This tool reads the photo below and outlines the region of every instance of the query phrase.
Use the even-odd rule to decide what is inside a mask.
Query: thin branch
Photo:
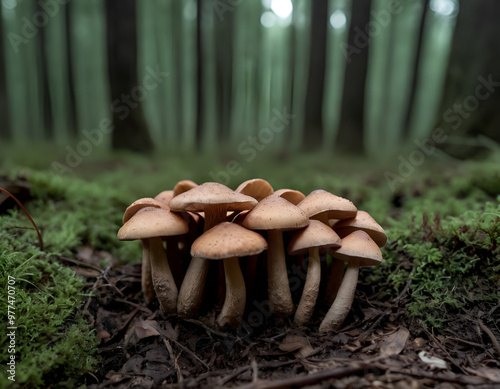
[[[33,225],[37,233],[41,251],[45,250],[44,249],[44,246],[42,237],[40,232],[36,224],[32,218],[29,213],[19,200],[12,194],[4,188],[0,187],[0,191],[4,192],[15,201],[27,216]]]

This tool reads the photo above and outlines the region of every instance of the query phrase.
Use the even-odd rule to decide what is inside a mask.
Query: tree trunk
[[[404,126],[405,135],[407,135],[411,114],[411,109],[414,104],[417,87],[418,76],[419,72],[419,65],[422,55],[423,38],[424,34],[426,17],[429,10],[429,0],[424,0],[423,6],[423,10],[421,18],[419,32],[418,37],[417,50],[414,62],[414,70],[412,80],[408,105]]]
[[[322,125],[322,116],[323,95],[325,76],[326,50],[327,16],[328,17],[328,0],[315,0],[312,4],[309,62],[308,79],[306,101],[304,130],[303,135],[304,144],[306,149],[318,149],[321,145],[322,134],[323,130]]]
[[[494,144],[487,140],[477,136],[482,134],[498,143],[500,140],[498,108],[500,104],[500,92],[495,84],[500,82],[500,42],[498,38],[500,34],[500,25],[494,20],[500,12],[500,2],[493,0],[485,0],[480,2],[466,1],[461,2],[454,33],[450,58],[446,76],[444,95],[441,102],[440,113],[436,126],[443,129],[449,137],[444,148],[446,152],[456,157],[465,157],[482,151],[486,148],[495,148]],[[487,85],[488,78],[494,82],[489,87],[483,86],[481,80]]]
[[[138,152],[146,153],[153,150],[153,144],[147,126],[141,104],[142,100],[147,97],[148,88],[152,88],[154,84],[164,82],[160,69],[151,68],[151,72],[157,72],[150,77],[148,85],[139,85],[137,69],[137,44],[135,0],[107,0],[105,3],[106,7],[107,30],[108,65],[113,116],[113,128],[112,145],[113,149],[126,149]]]
[[[370,21],[371,0],[353,0],[352,5],[352,15],[349,30],[347,46],[344,51],[347,63],[346,67],[342,103],[340,129],[338,135],[337,144],[340,151],[347,153],[361,153],[363,149],[363,141],[364,107],[365,85],[368,63],[369,35],[366,31]]]

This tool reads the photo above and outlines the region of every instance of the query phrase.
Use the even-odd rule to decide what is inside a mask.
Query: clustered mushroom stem
[[[303,325],[310,321],[314,310],[319,291],[321,276],[321,265],[318,247],[313,247],[309,249],[309,258],[307,270],[307,274],[302,295],[296,312],[294,318],[295,325]]]
[[[330,271],[330,275],[328,281],[326,292],[326,296],[327,302],[331,305],[334,301],[336,297],[344,275],[344,261],[334,258],[332,258],[331,266]]]
[[[246,297],[246,291],[243,277],[237,257],[223,259],[224,267],[226,291],[224,303],[221,311],[217,319],[218,326],[224,327],[227,323],[231,328],[236,328],[241,321],[245,309]]]
[[[201,303],[204,288],[210,262],[206,259],[193,257],[187,270],[180,289],[178,298],[177,307],[178,315],[182,317],[189,318],[195,316]]]
[[[221,205],[205,211],[205,217],[204,232],[208,231],[209,229],[222,222],[226,220],[227,206],[225,205]]]
[[[166,239],[166,254],[169,265],[177,287],[179,288],[182,282],[183,274],[182,261],[181,254],[179,248],[178,242],[179,236],[167,236]]]
[[[147,238],[142,240],[143,253],[141,275],[141,284],[146,303],[150,303],[154,300],[155,296],[152,277],[151,268],[150,255],[149,242]]]
[[[359,259],[350,259],[336,298],[320,325],[319,330],[321,332],[334,331],[338,330],[344,321],[348,314],[352,305],[357,284],[359,272]]]
[[[154,289],[162,310],[166,313],[176,313],[178,290],[171,272],[164,247],[161,238],[149,238],[151,271]]]
[[[267,263],[268,271],[268,295],[270,308],[271,312],[284,316],[288,316],[293,313],[294,307],[289,286],[282,234],[281,230],[268,230],[268,259]]]

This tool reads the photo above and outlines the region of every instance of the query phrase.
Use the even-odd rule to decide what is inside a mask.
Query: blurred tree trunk
[[[320,148],[323,130],[322,125],[322,107],[325,76],[326,50],[328,4],[328,0],[316,0],[312,2],[311,19],[310,42],[308,79],[306,101],[304,130],[304,145],[306,149],[315,149]]]
[[[202,106],[204,89],[203,86],[202,56],[201,39],[201,22],[202,0],[196,0],[196,16],[197,14],[196,23],[196,82],[197,86],[196,101],[196,124],[195,129],[196,149],[201,151],[202,125],[204,119]]]
[[[342,151],[348,153],[361,153],[363,149],[364,100],[365,92],[365,86],[368,63],[369,37],[365,30],[370,21],[371,0],[353,0],[351,9],[352,13],[351,21],[349,29],[347,46],[344,52],[347,58],[343,91],[340,127],[337,140],[337,147]]]
[[[424,0],[423,6],[423,10],[421,18],[419,32],[418,36],[417,49],[413,69],[414,69],[411,86],[410,93],[404,127],[405,135],[407,135],[410,121],[411,113],[411,109],[415,102],[419,70],[419,65],[422,55],[423,39],[425,27],[425,22],[427,14],[429,10],[429,0]]]
[[[37,62],[39,69],[39,74],[41,78],[40,85],[42,90],[40,94],[42,98],[42,108],[43,125],[40,129],[44,139],[52,139],[54,135],[53,128],[52,102],[49,91],[48,62],[50,54],[47,47],[47,32],[45,28],[39,28],[40,38],[39,40],[40,44],[37,48]],[[37,12],[43,13],[42,3],[36,2],[36,9]]]
[[[76,104],[75,87],[73,77],[73,61],[71,53],[71,16],[70,7],[74,6],[69,1],[65,6],[65,23],[66,45],[67,69],[68,79],[69,99],[68,103],[69,107],[68,112],[68,119],[70,128],[68,130],[68,136],[73,137],[77,137],[77,129]]]
[[[108,0],[104,3],[106,7],[107,29],[108,67],[113,116],[113,128],[112,145],[113,149],[125,149],[145,153],[153,150],[153,144],[149,134],[141,104],[148,85],[139,85],[137,69],[137,41],[135,0]],[[151,70],[157,74],[151,75],[149,83],[161,82],[162,74],[155,69]]]
[[[4,44],[3,21],[3,17],[1,11],[2,7],[0,7],[0,139],[10,139],[9,124],[7,94],[6,84],[5,61]]]
[[[477,135],[481,134],[500,143],[500,117],[497,110],[500,105],[500,69],[498,65],[500,61],[500,25],[497,20],[500,13],[500,2],[493,0],[477,1],[460,1],[460,8],[454,33],[450,58],[446,76],[445,89],[440,108],[440,116],[436,126],[444,129],[449,137],[447,143],[446,151],[458,157],[465,157],[480,150],[484,147],[491,149],[495,147],[494,143]]]

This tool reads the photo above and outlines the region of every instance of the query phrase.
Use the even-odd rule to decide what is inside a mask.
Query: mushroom
[[[302,209],[309,217],[320,221],[329,226],[329,219],[343,219],[356,217],[357,212],[357,208],[350,200],[334,195],[324,190],[315,190],[305,197],[297,206]],[[333,258],[330,267],[330,274],[326,290],[330,292],[327,295],[327,299],[335,296],[342,280],[344,272],[344,263]]]
[[[341,240],[341,247],[335,251],[332,252],[332,256],[342,261],[347,261],[348,265],[336,297],[320,326],[319,331],[324,332],[338,330],[344,321],[348,314],[352,304],[358,279],[359,271],[359,266],[373,266],[382,263],[382,255],[379,247],[370,237],[365,231],[357,230],[348,235]]]
[[[164,203],[168,206],[169,203],[172,198],[173,198],[174,194],[173,190],[167,190],[160,192],[154,199]]]
[[[252,179],[246,181],[239,185],[235,191],[252,197],[259,201],[272,194],[274,191],[271,185],[265,180],[258,178]]]
[[[357,208],[350,200],[334,195],[324,190],[319,189],[312,192],[296,205],[300,208],[311,218],[322,221],[324,224],[329,225],[328,220],[331,219],[343,219],[356,217],[357,212]]]
[[[296,205],[302,201],[306,196],[301,192],[297,190],[289,189],[280,189],[276,191],[275,190],[274,194],[284,198],[289,201],[293,204]]]
[[[330,228],[319,221],[315,220],[310,220],[310,224],[305,228],[294,233],[288,247],[288,253],[291,255],[300,255],[309,253],[309,259],[307,269],[307,275],[300,301],[294,317],[294,323],[300,326],[306,324],[311,319],[315,306],[319,291],[321,276],[321,268],[319,250],[325,251],[331,248],[336,248],[340,247],[340,237]]]
[[[169,205],[172,210],[177,211],[183,211],[204,212],[205,221],[204,232],[225,220],[227,211],[239,211],[253,208],[257,204],[257,200],[249,196],[237,193],[224,185],[213,182],[208,182],[193,188],[173,198]],[[183,280],[179,293],[178,302],[178,315],[185,317],[190,317],[194,316],[201,303],[203,291],[209,266],[209,261],[202,258],[192,258]]]
[[[341,220],[333,225],[334,230],[338,233],[341,238],[345,237],[356,230],[364,230],[375,242],[379,247],[383,247],[387,241],[387,236],[384,230],[373,218],[368,212],[359,210],[354,218]]]
[[[149,248],[149,243],[147,239],[141,239],[143,251],[141,270],[141,285],[145,300],[147,304],[151,303],[154,299],[155,295],[151,273],[150,255]],[[123,217],[123,223],[125,224],[131,218],[141,209],[147,207],[151,207],[168,209],[167,205],[161,202],[151,198],[141,198],[132,203],[126,210]]]
[[[257,255],[267,248],[267,244],[264,238],[256,232],[252,231],[233,223],[227,222],[222,222],[204,233],[197,239],[194,242],[191,249],[191,255],[195,258],[201,258],[213,260],[223,260],[224,268],[226,290],[224,303],[221,311],[217,319],[217,324],[222,327],[228,325],[232,328],[236,328],[241,321],[245,308],[246,295],[245,284],[239,264],[238,257]]]
[[[381,226],[365,211],[358,210],[357,215],[353,218],[340,220],[335,222],[332,227],[338,234],[342,238],[357,230],[365,231],[375,242],[379,247],[383,247],[387,240],[387,236]],[[336,260],[332,262],[332,267],[329,280],[326,291],[326,298],[328,303],[332,304],[336,297],[342,279],[344,264],[340,265],[340,261]],[[337,264],[338,268],[334,268]]]
[[[188,180],[181,180],[174,186],[173,193],[173,197],[174,197],[198,186],[194,181]]]
[[[188,232],[188,226],[182,217],[166,209],[150,207],[146,207],[141,209],[122,226],[118,232],[118,239],[123,240],[147,239],[149,244],[149,258],[151,265],[151,271],[153,287],[162,309],[167,313],[176,313],[178,288],[172,275],[161,237],[166,236],[166,237],[184,234]],[[167,245],[171,243],[167,241]]]
[[[293,313],[294,307],[289,286],[283,240],[282,231],[294,230],[302,228],[309,225],[309,220],[304,212],[299,208],[288,201],[280,197],[273,194],[260,201],[246,216],[242,223],[244,227],[254,230],[268,230],[268,290],[270,310],[275,313],[282,316],[287,316]]]

